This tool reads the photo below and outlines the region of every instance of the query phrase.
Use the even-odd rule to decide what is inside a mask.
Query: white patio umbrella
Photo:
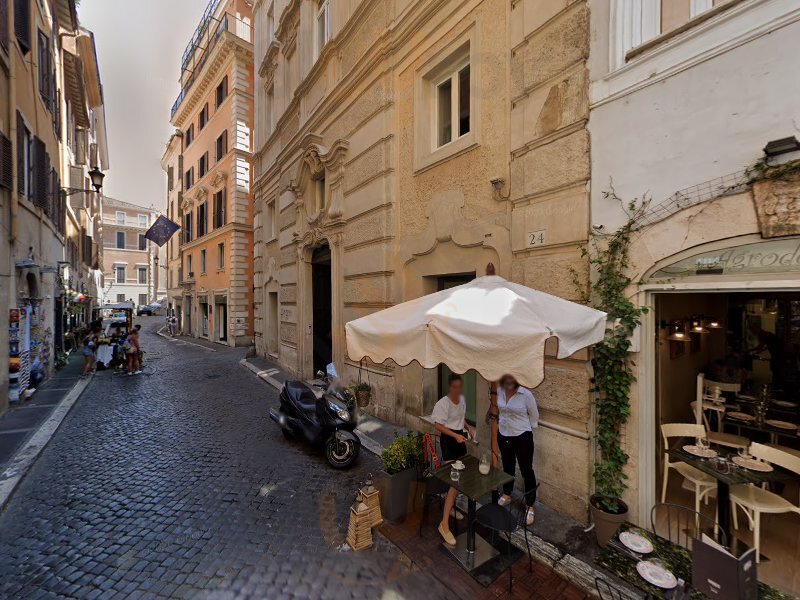
[[[490,275],[478,278],[466,284],[406,302],[347,323],[346,328],[347,353],[354,361],[367,358],[379,364],[391,358],[402,367],[416,360],[425,368],[433,368],[444,362],[453,372],[463,373],[473,368],[489,381],[495,381],[505,374],[511,374],[525,387],[537,387],[544,379],[544,351],[546,339],[558,337],[558,358],[564,358],[603,339],[606,325],[606,313]]]

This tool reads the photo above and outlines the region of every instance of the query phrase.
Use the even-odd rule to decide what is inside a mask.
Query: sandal
[[[526,525],[529,526],[533,525],[535,518],[535,509],[532,507],[528,507],[526,514]]]

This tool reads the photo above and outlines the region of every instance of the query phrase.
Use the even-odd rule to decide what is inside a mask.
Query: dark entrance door
[[[332,319],[331,296],[332,289],[331,278],[331,255],[329,246],[325,245],[316,249],[312,255],[313,341],[313,367],[315,373],[320,370],[325,371],[326,366],[332,361]]]
[[[467,407],[466,414],[466,420],[474,426],[476,422],[477,382],[477,375],[475,371],[471,371],[463,375],[464,388],[463,392]],[[466,274],[447,276],[442,276],[437,279],[437,285],[438,291],[452,288],[469,282],[475,279],[475,272]],[[448,380],[451,373],[450,369],[445,365],[440,365],[439,370],[439,398],[443,397],[448,392]]]

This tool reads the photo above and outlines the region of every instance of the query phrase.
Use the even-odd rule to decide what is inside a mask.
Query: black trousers
[[[516,476],[516,465],[518,464],[524,481],[525,491],[525,501],[527,506],[533,506],[536,500],[537,483],[533,465],[534,446],[533,435],[531,430],[517,436],[508,437],[498,433],[498,443],[504,472],[512,476]],[[513,481],[503,485],[504,494],[511,496],[514,486]]]

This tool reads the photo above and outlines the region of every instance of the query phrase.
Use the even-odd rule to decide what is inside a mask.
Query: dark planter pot
[[[379,490],[381,510],[383,518],[392,522],[402,521],[409,513],[414,511],[418,503],[417,498],[419,494],[418,468],[411,468],[392,475],[384,473],[375,480],[375,486]]]
[[[613,538],[617,530],[628,518],[628,508],[626,504],[619,499],[620,513],[611,513],[601,508],[595,497],[590,498],[590,511],[596,536],[597,542],[601,547],[605,547]]]

